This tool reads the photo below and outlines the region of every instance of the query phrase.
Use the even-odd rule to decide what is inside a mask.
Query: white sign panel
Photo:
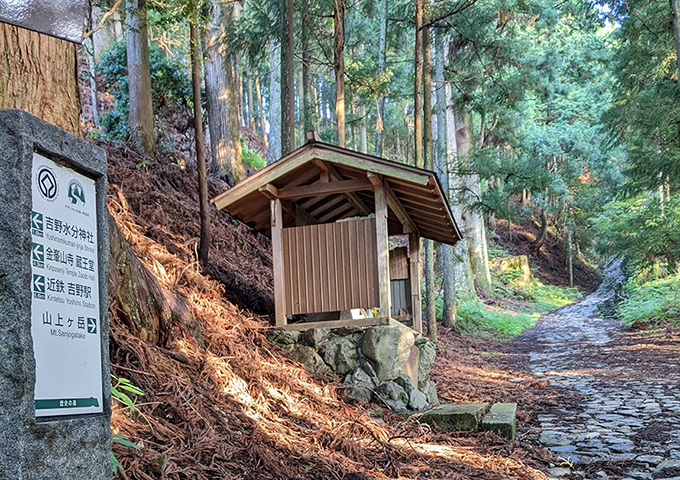
[[[32,335],[36,366],[35,405],[37,417],[99,413],[103,411],[103,390],[102,386],[97,241],[97,218],[95,181],[56,163],[36,153],[33,158],[32,175],[32,203],[31,222],[32,244],[31,256],[32,274],[31,290],[32,296]]]

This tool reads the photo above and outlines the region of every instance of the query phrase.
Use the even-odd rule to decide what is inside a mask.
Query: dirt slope
[[[567,266],[567,253],[563,244],[548,233],[544,243],[540,249],[536,250],[533,243],[539,236],[539,229],[530,218],[521,225],[512,224],[512,240],[509,234],[506,220],[497,220],[495,231],[492,235],[492,241],[499,246],[515,255],[528,255],[533,268],[533,272],[543,283],[564,286],[569,285],[569,278]],[[575,254],[574,259],[574,284],[580,287],[587,292],[593,292],[600,284],[601,276],[593,267]]]

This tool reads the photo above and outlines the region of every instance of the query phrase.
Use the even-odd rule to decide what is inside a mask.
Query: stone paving
[[[611,298],[614,284],[622,278],[620,262],[614,262],[605,269],[605,280],[599,289],[582,301],[547,315],[537,326],[525,332],[521,340],[532,345],[529,355],[530,367],[533,373],[579,398],[578,404],[566,403],[538,416],[541,429],[539,441],[561,458],[561,465],[547,472],[550,478],[589,478],[583,465],[604,460],[616,462],[623,468],[623,475],[609,476],[604,469],[591,478],[660,479],[680,480],[680,366],[676,363],[678,344],[670,345],[671,355],[646,354],[658,346],[621,340],[627,335],[616,321],[597,316],[597,306]]]

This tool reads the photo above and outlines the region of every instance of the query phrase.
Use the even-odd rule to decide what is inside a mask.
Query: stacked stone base
[[[435,356],[435,344],[407,327],[393,324],[373,327],[345,327],[332,330],[325,328],[308,329],[302,332],[274,331],[269,336],[270,341],[288,351],[291,358],[301,363],[312,374],[331,373],[343,378],[349,396],[364,402],[374,401],[386,405],[397,413],[421,412],[439,404],[435,384],[428,379]]]

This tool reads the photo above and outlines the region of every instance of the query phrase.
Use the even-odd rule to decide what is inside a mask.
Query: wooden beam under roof
[[[343,195],[363,216],[368,216],[372,211],[359,197],[355,192],[348,192]],[[312,162],[321,170],[325,168],[332,180],[344,180],[344,178],[333,165],[325,163],[321,160],[317,159]]]
[[[377,175],[371,172],[367,173],[368,178],[374,186],[383,186],[385,191],[386,200],[389,207],[395,214],[402,225],[405,233],[418,233],[418,229],[408,213],[406,211],[393,191],[388,183],[387,179],[382,179]]]
[[[372,188],[372,184],[367,180],[363,179],[354,179],[352,180],[346,180],[326,182],[321,182],[295,187],[284,187],[278,190],[278,197],[284,199],[289,199],[309,197],[334,194],[345,193]]]
[[[325,144],[314,144],[312,150],[314,151],[313,158],[366,171],[372,171],[376,173],[390,177],[397,178],[419,185],[426,185],[432,173],[406,165],[396,164],[387,160],[371,156],[357,152],[348,152],[341,148]]]

